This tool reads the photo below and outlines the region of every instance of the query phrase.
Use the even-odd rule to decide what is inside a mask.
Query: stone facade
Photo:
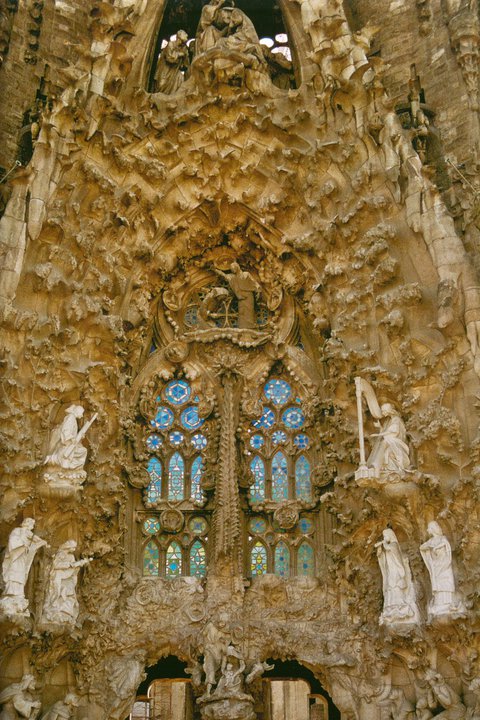
[[[478,204],[478,7],[465,0],[394,1],[282,0],[272,3],[140,0],[5,2],[0,13],[5,111],[0,122],[3,216],[0,221],[1,269],[3,494],[0,534],[3,551],[0,621],[5,650],[1,663],[1,720],[27,717],[125,720],[148,671],[170,655],[185,665],[189,690],[168,690],[172,718],[187,718],[188,692],[193,716],[207,720],[254,720],[278,705],[281,671],[289,662],[319,685],[298,717],[368,720],[395,718],[480,718],[480,666],[477,630],[480,527],[477,498],[479,477],[480,303]],[[271,23],[271,48],[263,40]]]

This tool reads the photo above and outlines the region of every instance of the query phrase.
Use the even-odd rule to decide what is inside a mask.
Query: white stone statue
[[[79,697],[73,693],[68,693],[64,699],[57,702],[44,714],[42,715],[41,720],[70,720],[74,714],[79,704]]]
[[[84,414],[83,406],[71,405],[66,411],[66,415],[61,425],[53,431],[48,451],[44,464],[49,466],[45,474],[45,480],[55,483],[82,481],[87,475],[83,469],[87,458],[87,450],[82,444],[82,440],[97,417],[97,412],[79,431],[77,422]]]
[[[410,624],[418,624],[420,620],[410,568],[408,560],[404,557],[396,536],[393,530],[388,528],[383,531],[383,537],[375,546],[377,550],[377,556],[383,579],[383,610],[379,619],[380,624],[392,626]]]
[[[3,580],[5,585],[3,595],[0,601],[0,608],[9,616],[21,616],[28,617],[28,601],[25,597],[25,587],[33,560],[38,549],[47,545],[46,541],[34,534],[35,519],[31,518],[26,518],[19,527],[14,529],[10,534],[3,562],[2,571]]]
[[[19,683],[15,683],[8,686],[0,693],[0,704],[2,708],[0,712],[0,720],[17,720],[20,718],[26,718],[29,720],[35,720],[39,713],[41,705],[40,701],[35,698],[36,684],[34,676],[30,674],[26,674]]]
[[[76,587],[79,571],[81,567],[91,562],[92,558],[76,560],[74,553],[78,544],[73,540],[69,540],[61,545],[54,557],[50,570],[45,600],[43,609],[42,622],[75,625],[79,612],[79,605],[76,594]]]
[[[440,616],[451,615],[461,616],[465,614],[465,608],[463,603],[455,589],[455,582],[452,565],[452,555],[450,543],[437,522],[433,521],[428,524],[429,539],[420,546],[420,552],[428,570],[432,589],[432,598],[429,604],[428,611],[429,619]]]
[[[371,477],[386,480],[390,476],[404,477],[410,469],[410,458],[409,447],[406,441],[406,430],[402,419],[392,404],[388,403],[379,406],[373,387],[366,380],[356,377],[355,381],[356,385],[358,422],[360,446],[360,467],[356,474],[356,479]],[[366,460],[365,452],[362,401],[362,395],[366,399],[370,412],[375,419],[380,431],[371,435],[370,438],[375,438],[370,455]],[[379,419],[384,419],[383,425],[380,424]]]

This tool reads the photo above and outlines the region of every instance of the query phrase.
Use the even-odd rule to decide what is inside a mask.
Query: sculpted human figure
[[[404,557],[395,533],[392,529],[387,528],[383,532],[383,537],[375,546],[377,550],[377,556],[383,579],[383,597],[384,601],[382,613],[380,617],[380,624],[392,625],[410,623],[419,623],[419,614],[408,560]]]
[[[86,462],[87,450],[81,443],[81,441],[98,415],[96,414],[84,425],[79,432],[78,427],[77,420],[83,417],[84,411],[83,406],[73,405],[66,410],[66,415],[61,425],[53,432],[47,456],[43,464],[58,466],[64,469],[71,470],[81,470]]]
[[[0,712],[0,720],[17,720],[20,718],[25,718],[29,720],[35,720],[39,713],[41,705],[40,701],[35,699],[36,683],[34,676],[30,674],[26,674],[19,683],[15,683],[8,686],[0,693],[0,704],[2,708]]]
[[[41,720],[70,720],[75,713],[75,711],[79,704],[79,697],[73,693],[70,693],[65,696],[64,700],[61,700],[55,703],[46,713],[42,715]]]
[[[54,557],[50,570],[43,612],[43,620],[47,622],[75,624],[79,613],[79,606],[76,594],[76,587],[79,571],[81,567],[91,562],[92,558],[76,560],[74,554],[77,544],[73,539],[62,544]]]
[[[430,706],[433,710],[439,704],[445,709],[434,716],[440,718],[444,720],[463,720],[466,715],[466,707],[462,702],[459,695],[447,684],[441,674],[430,668],[425,672],[425,678],[429,687],[429,694]]]
[[[232,262],[229,274],[216,269],[215,272],[220,276],[226,280],[232,292],[237,299],[238,303],[238,328],[251,329],[256,329],[254,298],[254,294],[260,292],[260,287],[248,271],[242,271],[237,262]]]
[[[211,692],[216,683],[216,675],[222,664],[222,659],[225,657],[228,644],[225,634],[214,625],[213,623],[209,622],[206,627],[204,649],[204,659],[203,668],[205,675],[206,691],[208,696]]]
[[[437,522],[433,521],[428,524],[429,539],[420,546],[420,552],[429,573],[432,590],[432,598],[429,604],[429,615],[433,617],[453,613],[463,613],[464,608],[455,591],[455,582],[452,565],[452,555],[450,543]]]
[[[10,534],[3,562],[2,573],[4,584],[4,592],[0,602],[0,608],[10,615],[28,615],[28,601],[25,597],[25,587],[33,560],[38,549],[47,545],[46,541],[34,534],[35,519],[27,518],[22,522],[21,526],[13,530]]]
[[[187,44],[188,36],[185,31],[179,29],[174,40],[170,40],[160,53],[155,74],[154,91],[169,94],[174,93],[182,84],[184,80],[183,71],[188,67],[189,61],[189,53]]]

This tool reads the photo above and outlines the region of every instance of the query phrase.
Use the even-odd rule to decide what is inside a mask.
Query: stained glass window
[[[158,547],[153,540],[148,542],[144,549],[143,556],[143,576],[159,576],[159,551]]]
[[[191,394],[191,389],[189,383],[184,380],[173,380],[166,385],[165,392],[165,397],[166,401],[173,405],[182,405],[189,401]]]
[[[204,576],[206,573],[206,554],[204,544],[197,540],[192,545],[190,549],[190,576]]]
[[[196,433],[191,439],[191,443],[196,450],[202,450],[206,448],[207,444],[207,439],[203,434],[199,433]]]
[[[263,534],[267,529],[267,522],[262,518],[260,517],[250,518],[249,527],[251,533],[258,534]]]
[[[265,547],[262,543],[258,541],[253,546],[251,552],[251,576],[258,576],[267,573],[267,552]]]
[[[149,450],[154,451],[161,447],[162,443],[162,440],[160,436],[156,434],[153,434],[148,436],[146,441],[146,445]]]
[[[269,429],[274,425],[275,421],[275,416],[272,410],[268,407],[264,407],[262,416],[257,420],[252,421],[252,425],[256,428],[260,429],[261,428]]]
[[[147,466],[147,470],[151,479],[146,491],[146,498],[148,503],[154,503],[161,499],[161,494],[162,486],[161,488],[162,469],[161,462],[156,458],[150,458]]]
[[[297,553],[297,575],[304,576],[314,576],[314,552],[312,546],[306,542],[303,542],[299,547]]]
[[[174,418],[174,414],[171,409],[164,406],[160,406],[157,410],[155,417],[151,422],[151,426],[157,429],[161,430],[168,429],[173,424]]]
[[[185,464],[182,456],[177,452],[175,452],[170,459],[169,464],[168,493],[168,500],[182,500],[184,497],[184,488]]]
[[[166,553],[166,577],[176,577],[182,575],[182,557],[181,548],[179,544],[174,540],[169,546]]]
[[[311,500],[311,488],[310,467],[310,463],[304,455],[301,455],[297,460],[295,464],[295,479],[296,497],[300,499]]]
[[[196,535],[203,535],[207,531],[208,527],[207,521],[202,517],[192,517],[189,522],[189,527],[190,531]]]
[[[272,441],[274,445],[284,444],[287,440],[287,436],[285,432],[277,430],[272,433]]]
[[[259,434],[254,434],[250,439],[250,446],[257,450],[264,446],[265,441],[263,436]]]
[[[146,533],[152,535],[158,533],[160,530],[160,523],[158,519],[153,517],[145,519],[143,526]]]
[[[169,442],[174,446],[178,446],[182,444],[184,439],[184,435],[177,431],[175,431],[169,434]]]
[[[188,430],[195,430],[199,428],[204,424],[204,420],[199,417],[198,412],[198,408],[194,406],[190,406],[184,410],[181,414],[181,422],[184,427]]]
[[[266,398],[271,401],[274,405],[279,406],[283,405],[288,402],[292,394],[291,387],[286,381],[279,379],[272,379],[267,382],[265,386],[264,391]]]
[[[201,456],[197,456],[194,460],[191,467],[191,497],[198,501],[202,501],[203,497],[201,489],[201,481],[203,470],[203,464]]]
[[[304,534],[308,534],[312,533],[314,529],[314,525],[311,519],[304,516],[300,518],[299,525],[300,531]]]
[[[286,456],[281,452],[277,452],[272,460],[272,500],[279,502],[288,499],[288,468]]]
[[[259,456],[255,456],[251,462],[250,467],[255,479],[250,489],[250,497],[253,502],[258,502],[265,499],[265,465],[263,461]]]
[[[300,434],[296,436],[294,440],[294,444],[300,449],[305,449],[309,447],[310,442],[308,436],[304,434]]]
[[[288,407],[282,414],[282,421],[288,429],[297,429],[301,428],[304,424],[305,418],[303,411],[298,407]]]
[[[281,540],[277,545],[275,549],[274,560],[274,570],[275,574],[284,577],[288,577],[290,574],[290,553],[289,549],[286,544]]]

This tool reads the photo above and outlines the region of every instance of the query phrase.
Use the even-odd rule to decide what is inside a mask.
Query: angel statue
[[[91,426],[97,417],[97,412],[91,418],[79,431],[77,421],[84,416],[84,407],[77,405],[72,405],[66,409],[66,415],[61,425],[53,431],[44,465],[50,466],[44,476],[47,481],[58,482],[65,481],[70,482],[75,479],[84,480],[87,475],[83,469],[87,458],[87,449],[83,446],[82,441]]]
[[[35,678],[32,674],[25,674],[20,682],[14,683],[6,687],[0,694],[0,704],[2,708],[0,712],[0,720],[16,720],[21,719],[35,720],[40,712],[41,704],[36,695],[37,688]]]
[[[406,441],[407,437],[404,423],[398,412],[392,404],[386,403],[379,406],[373,387],[364,379],[357,377],[355,381],[356,387],[358,422],[360,446],[360,467],[356,474],[356,479],[367,478],[383,479],[382,477],[392,475],[403,477],[410,469],[410,454],[409,447]],[[366,399],[370,412],[375,419],[380,432],[374,433],[369,437],[375,438],[372,445],[372,449],[367,459],[365,453],[362,400],[362,394]],[[383,425],[379,422],[384,419]]]

